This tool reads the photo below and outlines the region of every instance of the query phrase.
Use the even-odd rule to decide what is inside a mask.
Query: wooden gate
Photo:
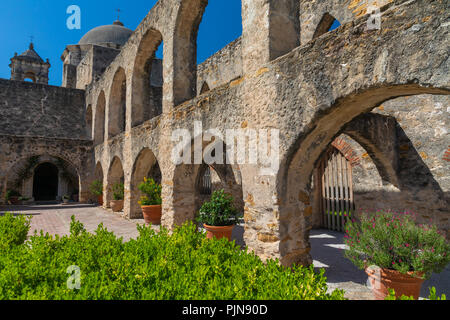
[[[354,203],[352,180],[352,169],[351,164],[339,150],[334,147],[330,147],[318,165],[319,188],[321,188],[320,211],[322,215],[322,226],[327,229],[344,232],[345,222],[350,218],[355,208]]]

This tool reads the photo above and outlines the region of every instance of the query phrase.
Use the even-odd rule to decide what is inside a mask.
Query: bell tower
[[[11,68],[11,80],[15,80],[20,81],[30,80],[35,83],[48,84],[49,77],[48,77],[50,65],[48,58],[45,63],[42,58],[38,55],[34,49],[32,41],[29,46],[29,49],[20,55],[15,54],[13,58],[10,59],[12,63],[8,66]]]

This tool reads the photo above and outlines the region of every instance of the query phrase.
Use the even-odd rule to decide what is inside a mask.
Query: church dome
[[[85,34],[79,42],[79,44],[101,44],[110,43],[117,44],[123,46],[127,41],[133,32],[132,30],[125,27],[120,21],[116,21],[111,25],[106,25],[97,27],[91,30]]]

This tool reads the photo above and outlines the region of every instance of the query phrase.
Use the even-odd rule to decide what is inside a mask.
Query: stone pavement
[[[31,226],[29,235],[32,235],[35,230],[47,232],[53,235],[69,235],[71,216],[74,215],[77,220],[84,224],[87,231],[91,232],[95,231],[101,222],[108,230],[113,232],[120,237],[124,237],[124,242],[139,235],[135,224],[144,224],[144,219],[127,220],[118,213],[113,213],[112,211],[103,209],[94,205],[88,205],[75,203],[73,204],[63,205],[59,204],[45,205],[15,206],[4,207],[0,209],[0,214],[7,211],[16,214],[23,214],[32,216]],[[153,227],[159,229],[158,225]]]

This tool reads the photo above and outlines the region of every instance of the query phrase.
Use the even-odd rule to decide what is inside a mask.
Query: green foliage
[[[9,201],[11,198],[12,197],[20,197],[21,195],[18,191],[14,190],[7,190],[5,199],[7,200],[5,201]]]
[[[103,193],[103,183],[99,180],[95,180],[91,183],[90,187],[90,191],[93,195],[97,196],[101,196]]]
[[[30,218],[22,215],[15,216],[10,213],[6,213],[2,216],[0,216],[0,252],[9,250],[16,246],[23,244],[27,238],[28,233],[30,228]]]
[[[222,190],[214,191],[211,197],[210,201],[204,203],[200,209],[199,214],[197,221],[211,226],[228,226],[237,224],[240,214],[235,208],[233,202],[233,197],[226,193]]]
[[[113,200],[124,200],[124,184],[122,183],[117,183],[112,186],[113,198]]]
[[[138,187],[141,192],[145,194],[145,196],[142,196],[140,202],[139,200],[139,204],[144,206],[153,205],[161,205],[162,203],[161,192],[162,188],[160,184],[156,183],[152,178],[149,179],[145,177],[144,180]]]
[[[409,297],[404,295],[398,298],[395,295],[395,290],[393,289],[389,289],[389,294],[390,295],[386,296],[385,300],[414,300],[416,299],[412,296]],[[436,294],[436,288],[434,287],[431,288],[429,288],[429,296],[424,300],[446,300],[446,296],[447,295],[443,294],[439,298]]]
[[[164,227],[158,234],[148,226],[138,226],[139,236],[135,239],[125,242],[100,225],[94,234],[88,233],[81,224],[72,217],[70,236],[53,237],[42,232],[31,237],[29,241],[15,246],[14,250],[2,247],[0,251],[0,299],[75,300],[230,300],[252,300],[267,299],[271,300],[328,299],[344,299],[342,291],[337,290],[327,295],[326,280],[322,273],[315,273],[313,267],[308,268],[300,266],[289,268],[281,266],[278,261],[268,260],[265,264],[253,253],[242,251],[235,243],[225,240],[208,240],[204,234],[197,231],[197,227],[190,223],[176,229],[170,234]],[[79,266],[81,273],[81,289],[70,290],[67,286],[69,275],[66,270],[70,266]],[[7,229],[2,229],[2,238]]]
[[[402,273],[414,272],[415,276],[419,276],[428,279],[432,273],[440,273],[450,261],[450,246],[443,235],[441,235],[435,226],[423,225],[416,225],[413,215],[406,213],[378,212],[374,214],[364,215],[360,222],[350,221],[346,224],[346,230],[345,241],[349,248],[344,255],[361,269],[373,265],[383,268],[396,270]]]

